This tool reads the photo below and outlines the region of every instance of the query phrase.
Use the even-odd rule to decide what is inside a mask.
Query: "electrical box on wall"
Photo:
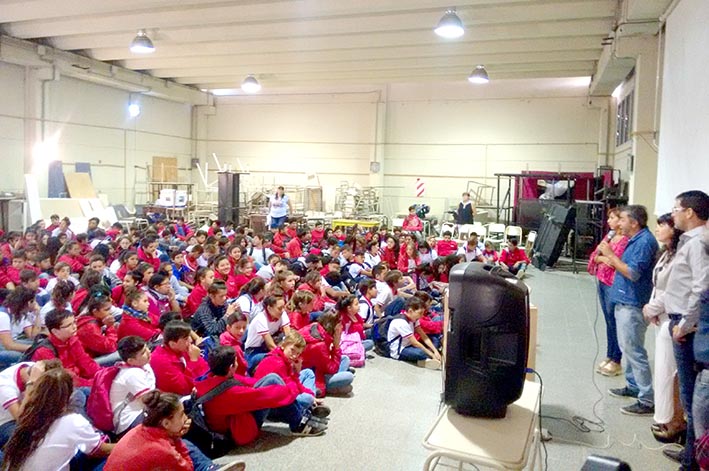
[[[370,172],[376,174],[377,172],[378,174],[381,169],[381,164],[378,162],[370,162]]]

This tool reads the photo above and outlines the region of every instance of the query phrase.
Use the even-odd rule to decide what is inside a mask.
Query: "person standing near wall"
[[[671,331],[680,387],[680,398],[687,417],[687,436],[684,451],[662,450],[668,458],[681,462],[681,470],[697,469],[694,453],[695,430],[692,411],[695,382],[697,376],[693,346],[699,318],[702,294],[709,288],[709,256],[704,249],[702,242],[709,218],[709,195],[699,190],[681,193],[676,198],[672,214],[676,228],[685,231],[680,238],[672,272],[668,280],[665,298],[665,311],[669,314]]]
[[[291,203],[289,197],[285,194],[283,186],[279,186],[274,195],[269,196],[269,214],[270,222],[269,226],[271,229],[275,229],[284,224],[288,214],[293,212]]]

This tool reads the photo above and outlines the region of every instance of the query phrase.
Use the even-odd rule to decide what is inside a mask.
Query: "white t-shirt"
[[[46,325],[44,321],[47,314],[52,310],[57,309],[51,299],[40,309],[39,313],[42,318],[42,326]],[[73,308],[69,302],[67,302],[63,309],[70,311],[68,312],[73,312]]]
[[[257,303],[249,294],[243,294],[238,297],[236,301],[242,313],[246,316],[250,322],[256,314],[260,311],[259,306],[261,306],[261,303]]]
[[[51,293],[54,288],[59,280],[58,278],[51,278],[48,282],[48,283],[45,289],[48,293]],[[77,279],[72,276],[69,276],[67,280],[73,283],[76,289],[78,287],[80,283]]]
[[[273,267],[267,264],[265,264],[257,271],[256,275],[265,280],[266,281],[271,281],[274,277],[275,276]]]
[[[365,254],[365,265],[367,265],[370,269],[377,265],[382,262],[381,261],[381,256],[378,254],[373,256],[372,254],[368,252],[366,253]]]
[[[143,411],[142,403],[138,397],[156,388],[156,381],[154,373],[150,365],[147,364],[141,368],[126,366],[120,370],[113,382],[110,389],[110,399],[111,407],[114,413],[114,423],[117,426],[115,432],[119,434],[126,430]],[[116,418],[116,414],[126,398],[130,394],[134,397],[120,413]]]
[[[482,256],[483,252],[482,251],[479,247],[476,247],[471,251],[466,250],[464,253],[466,260],[466,262],[477,261],[478,257]]]
[[[69,470],[69,464],[71,460],[78,451],[88,454],[95,452],[104,440],[103,436],[97,432],[88,420],[79,414],[73,413],[63,416],[56,420],[50,427],[44,439],[39,446],[28,458],[22,467],[20,471],[64,471]]]
[[[262,311],[254,317],[252,321],[249,324],[247,330],[247,337],[244,349],[261,347],[264,342],[262,335],[268,333],[272,336],[278,332],[283,327],[290,326],[290,322],[287,313],[284,311],[280,319],[274,322],[269,317],[268,319],[266,311]]]
[[[0,410],[0,426],[15,419],[10,413],[8,409],[13,404],[21,402],[22,396],[18,383],[19,379],[19,371],[24,368],[32,366],[34,362],[23,362],[11,366],[0,372],[0,403],[2,407]]]
[[[399,359],[399,352],[411,344],[411,339],[414,334],[415,328],[420,325],[419,321],[412,322],[405,318],[403,319],[394,319],[391,321],[387,335],[387,341],[390,342],[390,356],[394,359]],[[400,336],[401,339],[393,340]]]
[[[359,315],[366,324],[372,324],[374,320],[375,314],[373,307],[363,296],[359,298]]]
[[[19,336],[24,333],[24,329],[28,327],[32,327],[33,323],[31,318],[27,315],[23,316],[21,320],[17,323],[12,321],[9,313],[3,310],[0,310],[0,332],[9,332],[13,340],[17,340]]]
[[[393,299],[393,292],[386,282],[376,280],[376,285],[378,293],[375,299],[373,299],[373,304],[381,306],[383,310]]]
[[[269,215],[273,218],[278,218],[286,216],[288,211],[288,203],[289,199],[288,195],[284,195],[280,198],[276,199],[276,195],[269,195],[270,205],[270,210]]]
[[[261,266],[268,264],[268,258],[274,253],[272,249],[263,247],[259,248],[250,247],[246,252],[247,255],[252,258],[254,262]]]
[[[365,268],[361,265],[356,263],[352,263],[348,268],[350,276],[353,278],[356,278],[360,275],[361,271]]]

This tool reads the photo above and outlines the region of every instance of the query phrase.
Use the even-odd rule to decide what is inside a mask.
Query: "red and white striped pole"
[[[423,197],[423,196],[425,192],[425,185],[424,181],[420,178],[416,179],[415,189],[416,197],[418,198]]]

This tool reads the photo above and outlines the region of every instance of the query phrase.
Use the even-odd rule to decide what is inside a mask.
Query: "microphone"
[[[616,234],[616,231],[611,229],[607,235],[607,240],[610,241],[613,239]]]

